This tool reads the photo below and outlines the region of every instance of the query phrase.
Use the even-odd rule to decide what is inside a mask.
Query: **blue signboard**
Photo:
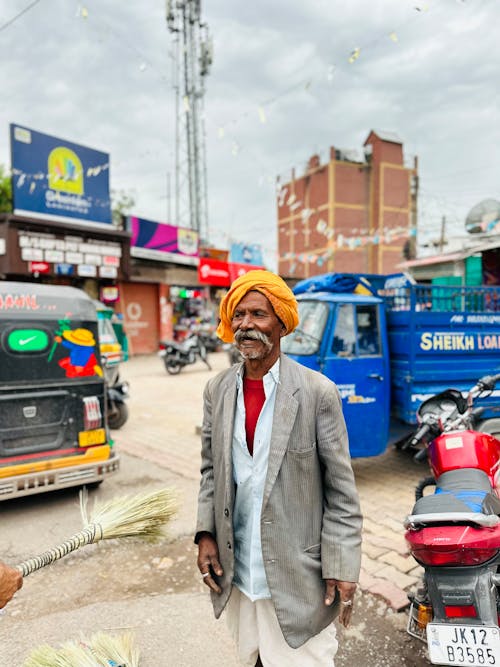
[[[12,172],[13,209],[16,214],[26,215],[47,219],[58,217],[71,222],[84,221],[93,224],[112,224],[109,184],[109,155],[104,153],[31,130],[11,123],[10,128]]]
[[[70,276],[74,275],[74,265],[66,263],[59,263],[54,265],[56,275]]]
[[[229,256],[229,261],[238,264],[249,264],[257,266],[263,265],[262,249],[260,245],[256,244],[232,243],[230,247]]]

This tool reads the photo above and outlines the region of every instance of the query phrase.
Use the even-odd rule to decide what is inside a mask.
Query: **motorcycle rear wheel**
[[[114,403],[113,410],[108,413],[108,425],[110,429],[115,430],[119,429],[126,423],[129,414],[127,405],[124,403]]]
[[[170,359],[166,358],[165,360],[165,364],[166,370],[169,374],[174,375],[179,374],[182,368],[182,364],[178,362],[178,361],[174,359]]]

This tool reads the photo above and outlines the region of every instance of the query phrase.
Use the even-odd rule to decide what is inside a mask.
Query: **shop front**
[[[122,314],[129,341],[131,355],[154,353],[158,351],[160,341],[184,337],[194,321],[202,315],[204,293],[198,282],[197,275],[198,253],[198,234],[192,230],[131,216],[127,220],[131,236],[131,266],[130,279],[120,285],[120,299],[114,308]]]
[[[113,229],[98,229],[84,225],[69,224],[56,220],[42,220],[8,214],[0,214],[0,272],[4,280],[69,285],[83,289],[93,298],[100,299],[103,289],[117,288],[118,282],[128,278],[130,259],[130,235],[126,232]]]
[[[160,287],[156,284],[128,282],[120,284],[120,299],[115,308],[123,315],[124,326],[127,336],[130,356],[157,352],[159,340],[158,333],[160,326]]]

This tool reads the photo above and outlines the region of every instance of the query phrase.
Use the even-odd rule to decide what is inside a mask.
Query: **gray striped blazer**
[[[266,577],[283,635],[290,646],[296,648],[327,626],[338,614],[338,599],[330,608],[324,605],[325,585],[323,579],[330,578],[354,582],[358,580],[361,555],[361,513],[348,448],[347,436],[339,394],[335,384],[322,375],[280,355],[280,381],[277,391],[268,465],[261,516],[261,540]],[[201,475],[196,532],[208,531],[215,537],[224,574],[218,579],[223,592],[219,595],[211,593],[215,616],[220,617],[230,595],[234,569],[232,514],[234,495],[231,453],[236,397],[236,375],[239,365],[234,365],[209,381],[204,391],[204,413],[202,430]]]

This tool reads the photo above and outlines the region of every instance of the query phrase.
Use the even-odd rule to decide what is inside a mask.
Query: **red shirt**
[[[246,437],[247,445],[250,455],[253,455],[253,449],[255,430],[259,416],[265,401],[265,396],[263,379],[255,380],[243,377],[243,387],[245,410],[246,414],[245,423]]]

